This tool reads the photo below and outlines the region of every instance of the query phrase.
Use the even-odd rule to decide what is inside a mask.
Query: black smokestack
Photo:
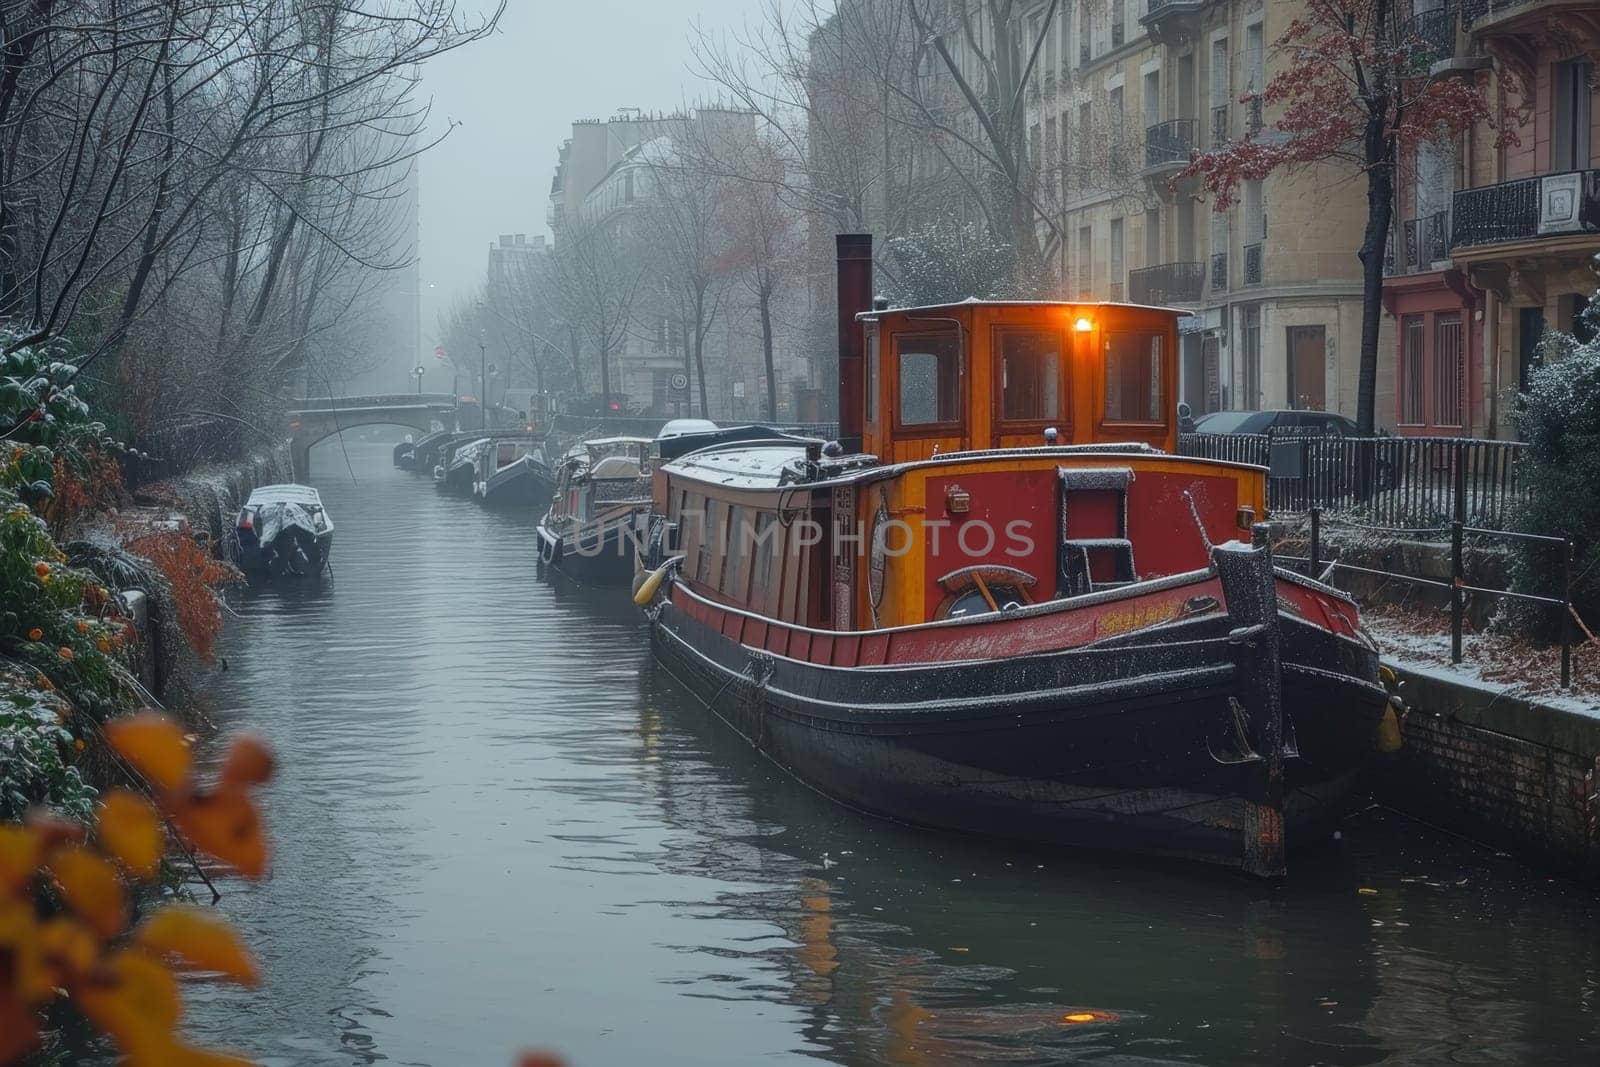
[[[872,274],[872,238],[870,234],[841,234],[836,236],[839,391],[838,396],[839,440],[846,454],[861,450],[865,406],[864,385],[864,326],[856,317],[858,313],[871,310]]]

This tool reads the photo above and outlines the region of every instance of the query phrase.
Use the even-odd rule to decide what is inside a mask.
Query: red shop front
[[[1482,417],[1481,391],[1476,386],[1482,377],[1481,330],[1477,321],[1483,294],[1469,283],[1462,271],[1449,270],[1388,278],[1384,286],[1383,304],[1395,321],[1396,353],[1396,432],[1403,435],[1430,436],[1471,436]]]

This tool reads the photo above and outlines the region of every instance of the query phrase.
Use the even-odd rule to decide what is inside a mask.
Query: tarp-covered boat
[[[240,566],[245,572],[279,577],[311,577],[320,574],[327,564],[333,541],[334,526],[315,488],[296,484],[280,484],[260,487],[254,490],[236,519]]]

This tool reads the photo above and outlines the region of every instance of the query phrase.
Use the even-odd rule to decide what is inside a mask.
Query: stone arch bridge
[[[401,425],[417,431],[419,436],[432,431],[436,423],[448,427],[455,426],[458,405],[457,398],[451,394],[429,393],[312,398],[293,401],[294,407],[287,415],[292,466],[295,479],[304,482],[310,475],[309,452],[315,444],[340,431],[375,425]]]

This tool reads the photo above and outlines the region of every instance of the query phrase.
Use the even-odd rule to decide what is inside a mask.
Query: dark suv
[[[1271,478],[1302,478],[1303,451],[1295,442],[1302,438],[1373,439],[1388,437],[1384,433],[1364,434],[1352,419],[1335,413],[1310,410],[1274,409],[1258,411],[1225,411],[1206,414],[1195,421],[1194,432],[1205,434],[1242,435],[1262,435],[1271,438],[1269,468]],[[1346,448],[1319,449],[1312,458],[1311,476],[1326,479],[1332,474],[1336,482],[1355,482],[1357,453]],[[1393,459],[1382,446],[1376,446],[1379,454],[1372,460],[1378,489],[1392,489],[1396,483]]]
[[[1353,420],[1341,415],[1320,411],[1280,409],[1257,411],[1222,411],[1203,415],[1195,422],[1195,432],[1227,434],[1278,434],[1300,436],[1368,437],[1381,435],[1363,434]]]

